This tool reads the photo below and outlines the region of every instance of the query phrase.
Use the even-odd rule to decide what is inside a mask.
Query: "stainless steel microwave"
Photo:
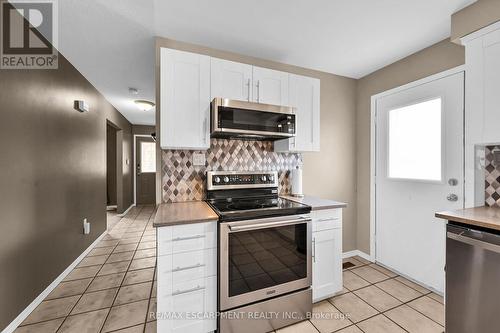
[[[214,98],[211,104],[211,137],[239,138],[276,140],[295,136],[296,130],[296,109],[293,107],[273,105],[220,98]]]

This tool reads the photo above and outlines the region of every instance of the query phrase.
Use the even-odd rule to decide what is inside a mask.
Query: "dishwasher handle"
[[[448,231],[447,234],[447,238],[463,243],[473,246],[479,247],[483,249],[491,251],[500,254],[500,245],[499,245],[474,238],[470,237],[464,235],[465,231],[459,234],[452,232]],[[491,236],[497,237],[499,236],[492,235]],[[479,233],[481,232],[476,232]]]

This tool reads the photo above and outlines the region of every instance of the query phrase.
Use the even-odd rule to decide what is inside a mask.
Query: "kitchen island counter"
[[[473,227],[473,226],[491,229],[498,231],[500,231],[500,208],[490,207],[484,206],[482,207],[477,207],[458,210],[450,211],[439,212],[435,214],[436,217],[444,219],[449,221],[456,222]]]

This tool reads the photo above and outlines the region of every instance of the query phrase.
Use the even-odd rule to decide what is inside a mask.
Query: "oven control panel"
[[[207,189],[209,190],[235,188],[273,187],[278,187],[278,176],[276,171],[266,172],[234,172],[212,171],[207,171]]]

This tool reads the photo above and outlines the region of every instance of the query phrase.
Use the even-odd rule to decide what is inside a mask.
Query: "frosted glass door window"
[[[155,150],[156,146],[155,142],[141,142],[141,172],[144,173],[152,173],[156,172],[156,155]]]
[[[436,98],[431,100],[391,110],[388,113],[389,128],[388,147],[388,177],[392,178],[431,181],[442,181],[442,102],[441,98]]]

